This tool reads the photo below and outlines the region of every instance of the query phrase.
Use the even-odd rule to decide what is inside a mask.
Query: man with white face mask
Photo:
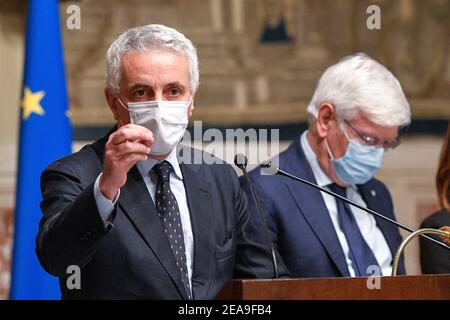
[[[84,148],[80,151],[49,166],[41,176],[43,199],[41,207],[44,214],[37,239],[37,253],[43,267],[50,273],[59,277],[62,297],[66,299],[210,299],[215,297],[223,286],[234,276],[242,278],[268,277],[272,275],[271,259],[265,248],[252,240],[255,232],[249,221],[246,197],[231,166],[218,164],[213,165],[181,163],[176,147],[183,136],[192,112],[199,79],[198,64],[196,51],[190,40],[176,30],[160,25],[148,25],[127,30],[113,42],[107,53],[107,86],[104,94],[118,125],[107,136]],[[66,286],[67,269],[71,264],[81,267],[81,289],[71,290]],[[201,152],[187,148],[182,152]],[[205,159],[201,154],[190,159]],[[281,269],[280,273],[286,275],[286,270]]]
[[[410,109],[399,82],[386,68],[366,55],[361,53],[346,57],[326,70],[321,77],[308,108],[309,117],[309,129],[293,142],[287,150],[279,155],[279,167],[288,172],[317,184],[395,220],[391,197],[385,185],[373,177],[382,164],[384,152],[399,146],[398,129],[410,123]],[[390,275],[393,255],[401,241],[399,230],[393,225],[308,186],[281,176],[261,175],[259,168],[249,174],[260,197],[274,244],[281,256],[282,262],[289,270],[293,277],[339,277],[381,275]],[[253,202],[249,202],[249,208],[256,224],[258,214]],[[249,188],[245,180],[240,180],[249,195]],[[400,265],[400,274],[405,272],[403,264]]]

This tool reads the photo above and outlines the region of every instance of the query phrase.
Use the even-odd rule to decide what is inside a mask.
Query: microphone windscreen
[[[240,153],[239,153],[235,155],[234,161],[235,165],[241,169],[245,169],[247,166],[247,158],[244,154]]]

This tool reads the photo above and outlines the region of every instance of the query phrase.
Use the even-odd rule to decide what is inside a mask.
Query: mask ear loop
[[[328,143],[328,139],[325,139],[326,148],[331,159],[331,160],[335,160],[330,148]]]
[[[193,101],[193,96],[192,94],[189,100],[189,103],[188,108],[188,110],[190,106],[192,110],[190,111],[193,111],[195,107],[194,108]]]
[[[339,125],[340,130],[341,130],[346,138],[349,144],[351,143],[351,140],[349,136],[348,135],[347,131],[345,127],[346,126],[344,122],[341,122]],[[332,153],[328,143],[328,142],[327,138],[325,141],[326,143],[326,147],[330,157],[332,160],[336,160],[335,159]]]
[[[194,109],[193,100],[193,95],[191,95],[187,106],[187,114],[189,117],[189,110],[191,107],[191,111],[192,113]]]
[[[117,95],[116,97],[118,101],[119,101],[120,105],[128,111],[130,112],[130,109],[126,107],[119,97]],[[119,117],[117,120],[120,126],[124,126],[124,125],[120,119]]]
[[[346,129],[344,127],[343,132],[348,142],[350,143],[351,141],[350,137],[349,137]]]
[[[132,111],[127,107],[126,107],[124,103],[122,101],[117,95],[116,98],[118,100],[122,107],[129,111]]]

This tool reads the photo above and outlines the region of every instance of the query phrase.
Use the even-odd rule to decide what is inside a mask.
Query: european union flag
[[[67,98],[62,47],[60,31],[58,0],[29,0],[28,10],[23,95],[21,102],[19,160],[17,182],[15,226],[12,272],[12,281],[10,295],[11,299],[55,299],[60,298],[58,279],[46,273],[40,265],[35,252],[35,239],[41,214],[39,206],[41,201],[40,182],[40,174],[46,166],[55,160],[71,152],[71,130],[70,123],[67,113]]]

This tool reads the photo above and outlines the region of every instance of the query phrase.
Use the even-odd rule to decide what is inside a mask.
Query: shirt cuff
[[[114,211],[114,207],[120,195],[120,188],[117,193],[117,194],[112,201],[105,197],[100,190],[100,186],[99,185],[102,174],[101,172],[100,174],[97,178],[94,185],[94,196],[99,213],[105,223],[109,221],[112,213]]]

